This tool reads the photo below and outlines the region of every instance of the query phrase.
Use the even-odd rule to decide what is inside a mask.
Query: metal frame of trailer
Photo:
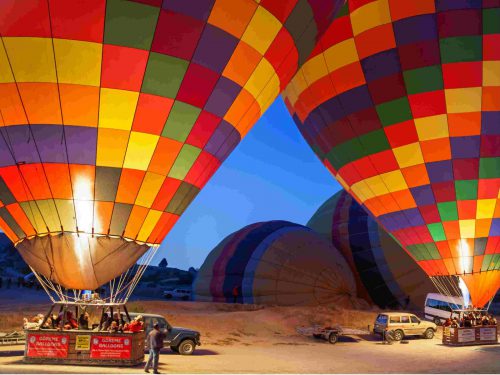
[[[363,330],[350,328],[346,328],[338,325],[331,327],[324,327],[317,325],[310,327],[299,327],[295,330],[300,334],[306,336],[312,336],[318,339],[323,339],[327,341],[331,344],[335,344],[340,336],[347,335],[365,335],[371,332]]]

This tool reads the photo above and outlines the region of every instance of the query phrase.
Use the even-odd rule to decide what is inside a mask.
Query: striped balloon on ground
[[[326,237],[343,255],[347,261],[355,277],[359,297],[377,305],[382,308],[407,308],[422,310],[424,305],[427,293],[436,291],[426,274],[391,236],[346,192],[342,190],[326,201],[309,220],[307,226]]]
[[[340,253],[325,239],[307,227],[284,221],[270,221],[250,225],[226,237],[207,257],[199,272],[193,286],[195,299],[200,301],[235,302],[243,303],[277,305],[333,305],[345,307],[351,307],[357,303],[355,281],[347,264]]]

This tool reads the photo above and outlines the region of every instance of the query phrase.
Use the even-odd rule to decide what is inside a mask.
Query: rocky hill
[[[141,280],[136,289],[139,294],[152,295],[169,288],[174,288],[178,286],[190,286],[196,274],[194,268],[187,271],[169,267],[148,266]],[[32,271],[30,269],[14,247],[10,240],[4,234],[0,232],[0,277],[5,281],[10,278],[14,281],[20,276],[24,276]]]
[[[31,271],[30,269],[23,260],[11,242],[4,233],[0,233],[0,275],[3,279],[14,278],[25,275]]]

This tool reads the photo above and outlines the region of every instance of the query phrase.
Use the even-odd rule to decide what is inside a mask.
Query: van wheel
[[[394,340],[397,341],[401,341],[404,337],[404,332],[401,330],[396,330],[394,333]]]
[[[179,351],[178,347],[174,346],[170,346],[171,350],[176,353],[179,353]]]
[[[438,317],[434,317],[433,322],[438,326],[442,325],[441,324],[441,319]]]
[[[178,347],[179,353],[182,355],[190,355],[194,352],[195,348],[195,344],[193,340],[187,339],[183,341],[182,341],[180,345]]]
[[[424,336],[424,338],[427,339],[432,339],[434,336],[434,330],[430,328],[429,328],[425,331]]]
[[[330,344],[335,344],[338,340],[338,335],[334,333],[330,333],[328,340]]]

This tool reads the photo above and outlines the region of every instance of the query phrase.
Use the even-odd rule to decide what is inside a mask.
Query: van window
[[[450,303],[443,301],[428,298],[426,302],[426,306],[432,308],[438,309],[444,311],[451,312],[451,310],[455,310],[462,309],[462,305],[451,303]]]
[[[391,316],[390,319],[390,323],[400,323],[401,321],[401,320],[400,316]]]
[[[409,324],[410,322],[409,316],[402,316],[401,319],[401,323],[404,323]]]
[[[387,322],[387,317],[388,319],[387,315],[379,314],[376,320],[376,322],[382,324],[386,324]]]

